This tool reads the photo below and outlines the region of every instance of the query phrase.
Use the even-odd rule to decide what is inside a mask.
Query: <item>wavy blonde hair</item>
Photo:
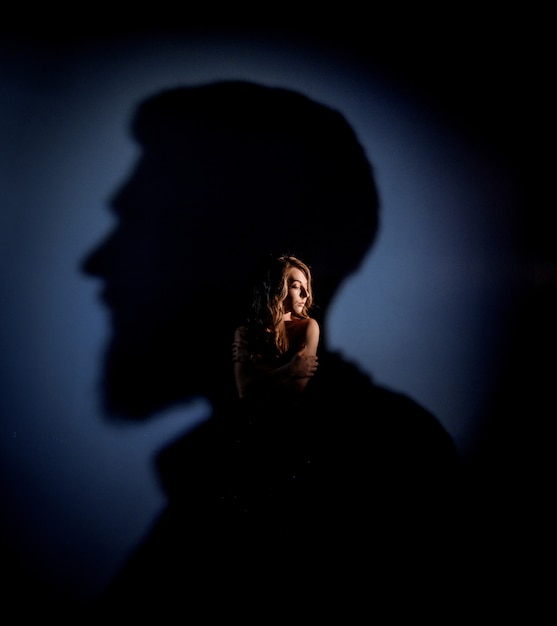
[[[291,269],[296,268],[303,273],[307,281],[307,299],[304,307],[298,317],[309,318],[309,312],[313,304],[312,278],[309,266],[293,255],[281,255],[271,258],[255,285],[253,289],[251,311],[248,326],[257,350],[267,357],[276,358],[287,352],[290,346],[284,323],[282,321],[284,313],[284,308],[283,304],[288,295],[289,286],[288,281]]]

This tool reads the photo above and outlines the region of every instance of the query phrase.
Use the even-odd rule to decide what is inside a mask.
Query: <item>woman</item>
[[[296,400],[303,391],[316,370],[318,362],[317,353],[320,331],[317,321],[308,315],[313,302],[310,268],[295,256],[283,255],[270,260],[255,285],[250,312],[246,324],[236,329],[233,344],[234,377],[238,394],[241,399],[247,398],[278,401]]]

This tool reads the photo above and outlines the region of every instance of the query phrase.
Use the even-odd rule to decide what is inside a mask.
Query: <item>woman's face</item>
[[[284,312],[296,315],[301,315],[307,302],[308,294],[308,282],[304,273],[297,268],[291,268],[288,272],[286,279],[287,283],[287,295],[284,301]]]

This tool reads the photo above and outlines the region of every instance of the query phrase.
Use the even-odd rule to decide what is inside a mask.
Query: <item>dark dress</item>
[[[141,612],[148,607],[179,607],[185,611],[206,611],[215,617],[236,611],[238,615],[258,616],[263,624],[274,615],[295,609],[297,615],[328,616],[336,611],[367,610],[372,595],[378,601],[385,590],[414,591],[434,573],[442,580],[459,559],[455,527],[460,514],[460,463],[453,441],[435,418],[410,398],[374,384],[369,377],[334,354],[321,354],[319,369],[298,401],[287,406],[230,400],[217,407],[212,418],[163,450],[157,457],[158,474],[168,499],[168,507],[102,599],[101,607]],[[254,598],[259,598],[259,609],[254,610]]]

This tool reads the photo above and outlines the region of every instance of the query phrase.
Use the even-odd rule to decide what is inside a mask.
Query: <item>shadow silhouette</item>
[[[163,408],[203,395],[213,406],[213,417],[162,450],[156,458],[157,473],[168,499],[168,507],[96,605],[98,612],[144,615],[145,610],[198,610],[211,617],[234,614],[263,623],[280,615],[320,617],[365,612],[389,594],[419,597],[426,588],[439,590],[449,574],[460,567],[461,549],[455,528],[462,512],[461,465],[453,442],[436,418],[406,395],[379,386],[340,355],[329,350],[323,332],[318,371],[297,406],[288,414],[270,408],[266,415],[244,408],[235,396],[230,349],[234,329],[240,323],[257,260],[273,251],[289,251],[311,264],[317,306],[315,315],[322,328],[327,309],[341,282],[355,270],[374,241],[378,226],[378,196],[370,163],[353,130],[340,113],[293,91],[231,81],[167,90],[142,102],[135,115],[131,131],[143,150],[133,173],[111,201],[117,228],[84,260],[84,272],[103,279],[103,298],[112,315],[112,334],[102,370],[106,413],[118,419],[147,420]]]

